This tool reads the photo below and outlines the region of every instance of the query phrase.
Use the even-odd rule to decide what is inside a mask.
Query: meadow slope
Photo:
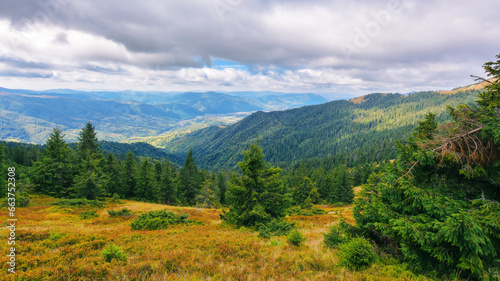
[[[308,239],[304,246],[298,247],[287,245],[285,236],[268,239],[259,238],[258,233],[249,229],[235,229],[223,223],[219,218],[220,210],[177,207],[124,200],[118,203],[109,203],[97,210],[98,217],[83,220],[78,214],[97,208],[86,207],[72,208],[50,205],[58,199],[45,196],[35,195],[30,207],[17,209],[18,226],[16,230],[17,271],[16,275],[2,275],[1,280],[429,280],[423,277],[416,276],[390,258],[382,258],[370,268],[360,272],[350,271],[337,265],[337,251],[323,247],[323,235],[331,225],[335,224],[342,218],[349,222],[353,222],[351,206],[333,207],[320,206],[330,214],[306,217],[300,216],[287,217],[287,221],[295,221],[299,230]],[[145,231],[131,230],[130,222],[144,212],[165,209],[188,214],[190,219],[201,221],[204,225],[175,225],[165,230]],[[113,243],[122,248],[128,257],[128,261],[106,263],[101,255],[102,249]],[[132,210],[136,216],[113,218],[109,217],[107,210],[119,210],[125,208]],[[9,247],[6,240],[0,247],[2,253],[6,253]],[[0,237],[8,237],[7,228],[1,227]],[[8,257],[4,254],[0,258],[1,265],[6,265]],[[8,214],[3,207],[0,214],[4,219]]]

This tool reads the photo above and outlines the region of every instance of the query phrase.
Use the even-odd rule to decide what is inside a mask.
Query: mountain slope
[[[85,92],[66,89],[58,90],[37,91],[0,88],[0,139],[26,142],[43,143],[55,126],[62,128],[68,141],[75,141],[80,130],[86,122],[91,121],[94,125],[100,139],[119,141],[158,136],[176,129],[183,130],[183,127],[201,128],[211,125],[226,125],[234,122],[258,110],[268,110],[276,108],[276,104],[280,103],[286,108],[299,106],[313,102],[322,102],[327,101],[323,97],[309,94],[290,94],[253,97],[241,97],[213,92],[203,93],[190,93],[142,92],[125,91],[113,92]]]
[[[191,147],[200,166],[215,169],[235,166],[236,162],[241,160],[241,152],[249,141],[260,139],[267,160],[276,163],[284,162],[291,163],[298,160],[316,158],[337,157],[334,161],[347,161],[351,163],[382,160],[394,157],[394,140],[403,140],[416,124],[427,112],[436,112],[442,119],[446,118],[446,105],[454,106],[461,103],[475,101],[474,91],[465,91],[452,95],[446,95],[435,92],[422,92],[406,96],[398,94],[373,94],[349,101],[337,101],[283,111],[269,112],[257,112],[237,123],[227,127],[210,127],[170,140],[166,145],[167,152],[184,154]]]

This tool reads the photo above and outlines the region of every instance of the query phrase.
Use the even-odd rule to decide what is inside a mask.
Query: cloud
[[[481,65],[500,52],[500,20],[496,13],[500,8],[500,3],[495,0],[483,0],[479,2],[442,0],[432,1],[397,0],[377,1],[359,0],[351,1],[339,0],[281,1],[247,0],[137,1],[125,0],[95,1],[42,0],[12,1],[0,1],[1,63],[12,68],[34,69],[41,66],[50,67],[58,74],[51,78],[57,87],[59,82],[69,83],[77,75],[81,81],[87,81],[87,87],[126,87],[129,80],[134,84],[151,84],[168,89],[181,84],[188,90],[204,87],[208,90],[229,89],[269,89],[286,91],[341,92],[363,94],[367,91],[399,91],[456,87],[469,82],[469,74],[482,75]],[[219,60],[232,62],[222,69],[213,63]],[[125,84],[116,86],[117,79]]]

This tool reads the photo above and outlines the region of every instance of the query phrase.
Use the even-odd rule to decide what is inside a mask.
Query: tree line
[[[229,187],[236,182],[241,181],[242,171],[229,170],[211,171],[198,168],[191,149],[187,155],[182,167],[167,159],[153,159],[149,157],[138,157],[131,151],[125,154],[119,153],[103,152],[102,143],[107,147],[111,144],[97,140],[95,127],[89,122],[80,132],[77,143],[67,143],[61,129],[55,127],[44,146],[18,143],[0,144],[0,163],[17,166],[25,186],[35,192],[59,198],[85,198],[91,200],[113,197],[174,205],[208,207],[229,206]],[[377,165],[367,165],[349,169],[343,165],[331,170],[307,167],[303,164],[290,166],[278,176],[284,192],[292,205],[310,209],[313,204],[325,203],[332,204],[352,204],[353,197],[352,186],[360,184]]]

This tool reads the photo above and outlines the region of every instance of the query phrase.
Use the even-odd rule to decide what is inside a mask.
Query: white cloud
[[[369,91],[403,92],[421,89],[445,89],[470,83],[469,74],[482,75],[481,65],[500,52],[500,20],[496,13],[500,8],[500,2],[493,0],[482,0],[478,2],[445,0],[431,1],[389,0],[385,1],[354,0],[264,1],[195,0],[191,1],[124,1],[110,0],[105,3],[94,1],[29,0],[0,5],[0,86],[23,88],[50,88],[121,89],[135,88],[161,90],[271,90],[302,92],[365,94]],[[213,5],[220,2],[229,6],[221,19]],[[210,61],[216,58],[235,63],[226,66],[211,65]]]

